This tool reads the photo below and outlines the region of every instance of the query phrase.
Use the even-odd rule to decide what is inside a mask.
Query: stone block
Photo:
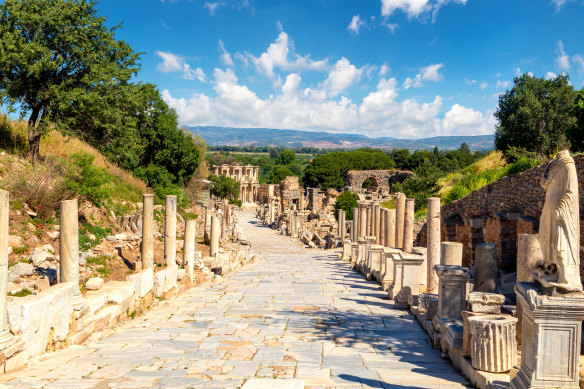
[[[93,277],[88,280],[85,284],[85,288],[88,290],[98,290],[102,288],[104,284],[104,280],[102,278],[98,277]]]
[[[54,286],[39,294],[16,298],[8,297],[8,323],[12,333],[20,333],[24,346],[22,353],[26,358],[44,354],[52,331],[52,341],[64,341],[69,331],[69,326],[73,311],[73,295],[78,286],[73,283],[63,283]]]
[[[462,320],[461,311],[466,308],[466,302],[467,284],[469,280],[469,270],[460,266],[442,265],[436,265],[435,269],[439,279],[439,303],[438,314],[440,318],[457,319]]]
[[[501,314],[501,307],[505,300],[504,296],[500,294],[478,292],[474,292],[469,293],[468,302],[468,306],[471,311],[477,313]]]
[[[137,297],[142,298],[152,290],[154,281],[153,267],[143,270],[138,273],[130,275],[125,279],[129,282],[133,282]]]

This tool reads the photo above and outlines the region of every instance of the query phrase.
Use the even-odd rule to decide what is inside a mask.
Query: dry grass
[[[505,165],[505,161],[502,152],[498,151],[491,151],[488,155],[460,171],[452,173],[438,180],[438,185],[440,186],[439,195],[441,195],[448,192],[456,182],[463,178],[467,172],[472,172],[476,174],[480,173],[486,170],[498,168]]]

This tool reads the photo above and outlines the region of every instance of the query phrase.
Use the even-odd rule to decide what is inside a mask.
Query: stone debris
[[[98,290],[102,288],[104,284],[104,280],[102,278],[98,277],[93,277],[88,280],[85,284],[85,288],[88,290]]]

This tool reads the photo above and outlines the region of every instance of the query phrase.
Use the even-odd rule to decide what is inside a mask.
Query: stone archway
[[[367,179],[371,179],[376,185],[373,185],[379,188],[385,188],[390,189],[392,184],[402,182],[413,175],[413,173],[409,171],[391,170],[352,170],[347,173],[346,182],[346,186],[351,190],[358,191],[362,189],[364,183]]]

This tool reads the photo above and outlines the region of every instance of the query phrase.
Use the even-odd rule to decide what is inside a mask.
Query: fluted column
[[[440,249],[441,233],[440,231],[441,225],[440,202],[440,198],[433,197],[428,199],[427,235],[427,293],[437,293],[439,280],[437,274],[435,273],[434,266],[440,264]]]
[[[153,210],[154,206],[153,202],[154,196],[153,194],[143,194],[143,212],[142,233],[141,254],[142,268],[145,269],[152,267],[154,259],[153,252],[154,230]]]
[[[473,369],[494,373],[501,373],[509,371],[517,362],[517,346],[515,340],[516,323],[518,319],[508,316],[473,316],[467,318],[472,335],[471,348],[471,357]]]

